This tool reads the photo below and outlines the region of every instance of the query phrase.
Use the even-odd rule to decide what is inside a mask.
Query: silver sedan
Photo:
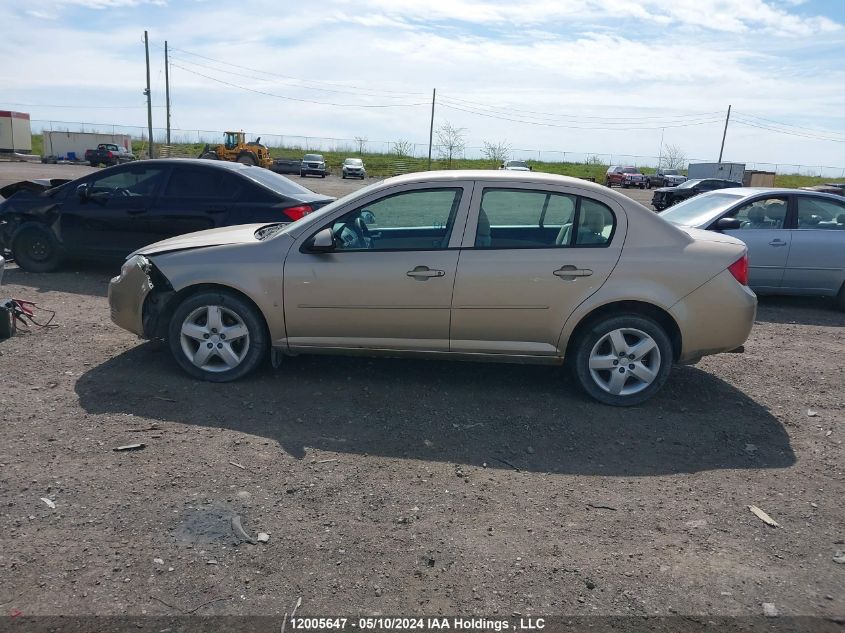
[[[759,294],[812,295],[835,297],[840,308],[845,310],[845,200],[841,196],[791,189],[761,188],[731,188],[706,193],[679,204],[661,213],[661,217],[677,225],[716,231],[739,238],[746,243],[749,253],[749,285]]]

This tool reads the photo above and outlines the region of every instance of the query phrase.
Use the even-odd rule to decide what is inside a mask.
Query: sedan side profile
[[[11,251],[20,267],[32,272],[47,272],[57,269],[66,258],[94,259],[122,259],[143,245],[172,236],[217,227],[256,222],[292,222],[335,199],[317,194],[284,177],[264,169],[231,162],[190,159],[159,159],[126,164],[105,169],[47,190],[24,186],[3,189],[16,192],[0,204],[0,246]]]
[[[742,187],[742,183],[733,181],[711,178],[706,179],[699,179],[687,180],[676,186],[663,187],[655,190],[652,199],[652,204],[657,211],[661,211],[673,205],[708,191],[712,191],[720,189]]]
[[[220,382],[238,379],[256,368],[270,352],[275,366],[286,356],[306,353],[388,355],[555,364],[569,360],[578,383],[594,398],[609,405],[633,405],[647,400],[664,385],[673,363],[694,363],[705,355],[738,349],[750,333],[756,310],[756,297],[746,285],[747,251],[739,240],[716,233],[676,227],[625,196],[584,180],[545,174],[502,171],[430,172],[400,176],[366,187],[290,225],[255,225],[204,231],[152,244],[131,255],[108,287],[112,321],[143,338],[165,338],[177,363],[193,377]]]
[[[757,188],[721,189],[681,203],[662,213],[661,217],[675,224],[712,230],[741,239],[748,247],[750,256],[749,285],[759,294],[810,295],[834,297],[841,309],[845,309],[845,199],[837,195],[789,189]]]

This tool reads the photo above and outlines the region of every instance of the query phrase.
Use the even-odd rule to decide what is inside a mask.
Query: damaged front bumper
[[[141,337],[145,337],[143,313],[145,300],[153,289],[153,284],[150,277],[151,264],[147,258],[139,254],[128,259],[123,265],[119,276],[112,278],[109,284],[108,293],[111,320],[120,327]]]

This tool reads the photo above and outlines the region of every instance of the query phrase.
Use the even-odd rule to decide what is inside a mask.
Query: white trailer
[[[117,144],[131,152],[131,136],[123,134],[109,134],[76,132],[48,131],[44,130],[43,135],[43,152],[44,156],[54,157],[60,160],[83,160],[86,150],[97,148],[98,144],[105,143]]]
[[[735,181],[742,182],[745,170],[745,164],[721,162],[723,163],[690,163],[688,167],[688,179],[711,178],[717,178]]]
[[[8,111],[0,111],[0,152],[21,152],[26,153],[30,152],[32,148],[31,141],[31,128],[30,115],[27,113]]]

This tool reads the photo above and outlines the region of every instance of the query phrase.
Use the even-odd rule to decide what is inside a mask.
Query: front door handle
[[[580,269],[573,265],[566,265],[554,271],[553,274],[567,281],[571,281],[578,277],[585,277],[593,275],[593,271],[589,269]]]
[[[784,241],[779,239],[775,239],[770,242],[769,241],[769,245],[774,246],[785,246],[788,244]]]
[[[428,278],[439,277],[445,276],[445,271],[442,270],[430,269],[426,266],[417,266],[412,270],[407,272],[406,275],[414,278],[418,280],[424,280]]]

